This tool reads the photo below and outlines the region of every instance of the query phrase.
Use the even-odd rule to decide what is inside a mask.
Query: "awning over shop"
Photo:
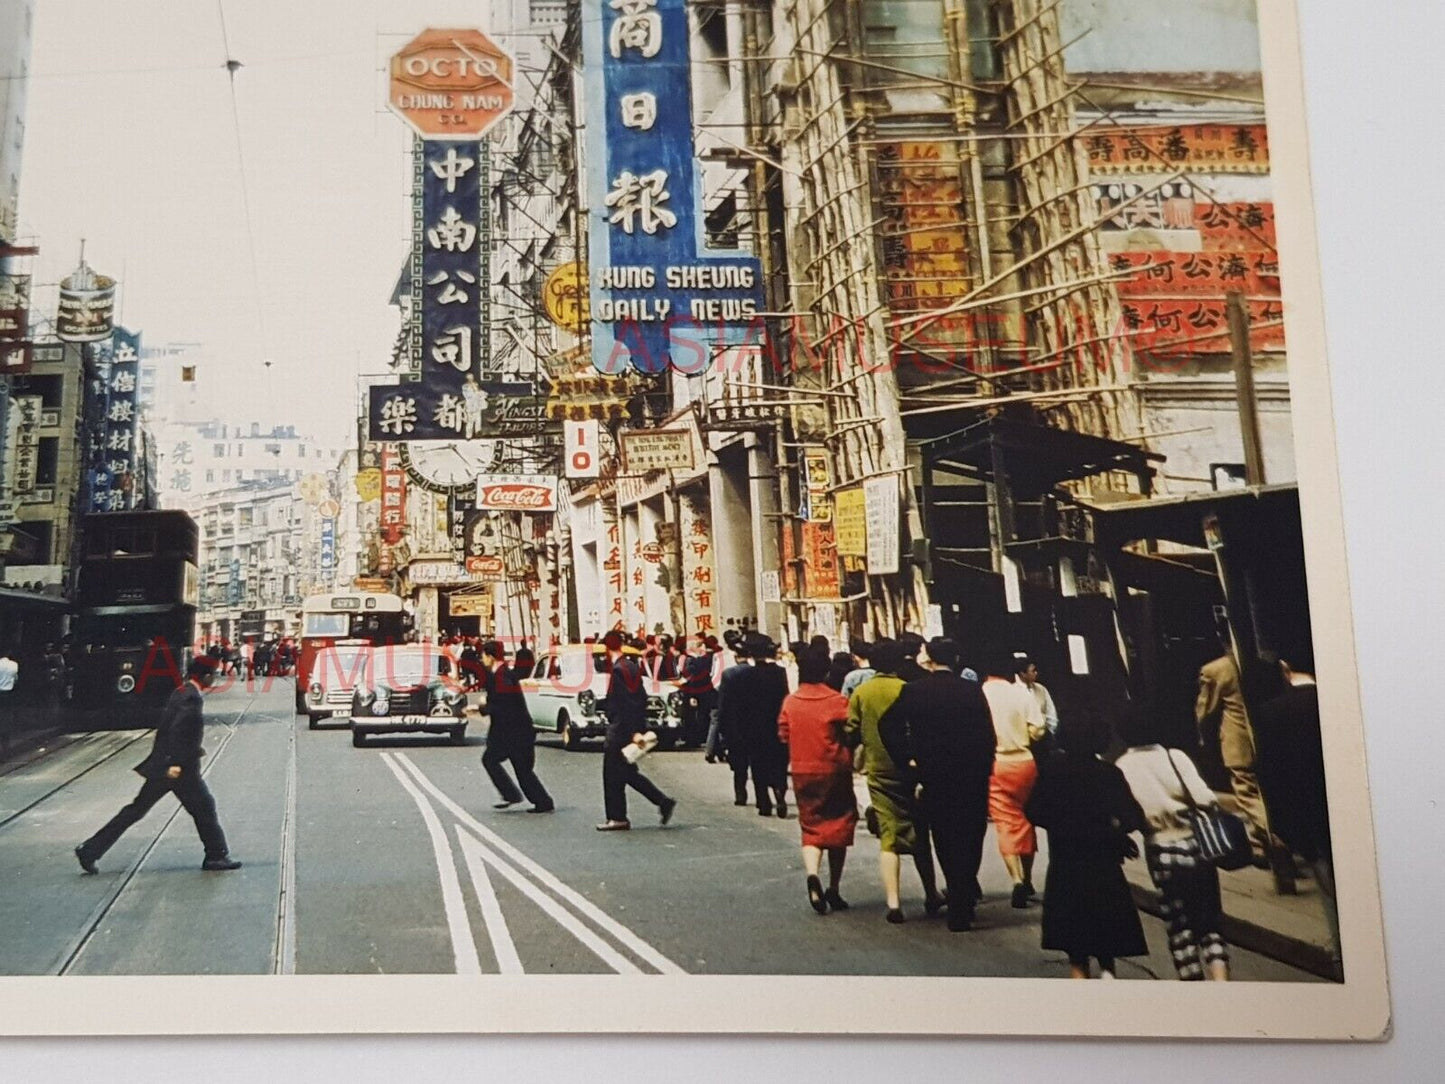
[[[1203,549],[1210,548],[1204,524],[1211,513],[1229,521],[1249,517],[1263,524],[1277,520],[1298,530],[1298,488],[1294,483],[1191,493],[1134,500],[1102,501],[1095,499],[1080,499],[1076,502],[1093,514],[1095,538],[1101,543],[1118,544],[1144,539],[1173,542]]]
[[[1042,494],[1067,481],[1076,481],[1105,472],[1124,471],[1139,479],[1141,488],[1148,493],[1155,472],[1151,463],[1163,461],[1164,457],[1127,443],[1002,416],[996,416],[955,431],[921,440],[924,459],[930,466],[957,469],[986,481],[993,481],[996,470],[1003,469],[1016,497]]]

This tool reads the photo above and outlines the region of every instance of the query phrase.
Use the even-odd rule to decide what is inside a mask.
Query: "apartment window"
[[[215,444],[213,447],[213,458],[224,458],[226,455],[226,446],[223,444]]]
[[[205,476],[206,483],[214,483],[215,479],[215,470],[207,470]]]
[[[222,479],[223,483],[229,482],[231,481],[232,471],[228,469],[222,471]]]
[[[53,485],[57,483],[59,443],[59,437],[40,437],[37,443],[36,480],[37,485]]]

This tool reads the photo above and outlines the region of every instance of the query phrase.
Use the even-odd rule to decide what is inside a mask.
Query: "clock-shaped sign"
[[[449,443],[428,442],[404,442],[399,445],[400,461],[408,476],[416,485],[435,493],[460,495],[474,493],[477,477],[488,468],[493,457],[493,441],[461,441]]]

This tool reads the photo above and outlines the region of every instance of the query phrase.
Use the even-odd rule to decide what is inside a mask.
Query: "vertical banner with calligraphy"
[[[599,554],[601,558],[604,607],[602,626],[607,630],[625,628],[625,578],[622,550],[622,533],[618,507],[615,494],[604,494],[598,498],[602,536],[599,542]]]
[[[114,341],[109,337],[104,340],[83,345],[87,377],[84,407],[84,442],[88,495],[85,502],[88,510],[94,512],[110,509],[113,480],[109,469],[108,444],[110,385],[113,371]]]
[[[840,597],[840,580],[833,524],[829,522],[805,521],[802,526],[805,585],[805,595],[817,599],[836,599]]]
[[[683,591],[688,632],[705,635],[718,633],[717,618],[716,572],[709,510],[703,501],[691,494],[680,497],[680,507]]]
[[[700,229],[692,117],[689,30],[686,0],[612,0],[594,5],[599,16],[582,20],[585,70],[601,73],[599,92],[588,96],[590,218],[590,309],[593,365],[601,372],[620,372],[629,365],[652,373],[673,365],[694,373],[704,371],[711,361],[704,342],[725,337],[729,326],[747,327],[762,309],[761,266],[753,257],[711,255]]]
[[[488,380],[490,351],[488,278],[490,273],[489,207],[486,199],[489,171],[488,145],[484,142],[418,141],[413,182],[421,196],[414,203],[412,276],[411,380],[370,388],[368,436],[374,440],[470,440],[482,435],[491,396],[530,394],[531,385],[497,385]]]
[[[102,473],[108,477],[109,489],[105,507],[96,510],[117,511],[135,508],[142,498],[135,484],[139,431],[138,379],[139,375],[140,335],[118,326],[113,331],[113,349],[107,389],[106,425],[104,457],[98,466],[97,481]]]
[[[385,443],[381,449],[381,499],[380,530],[382,541],[390,547],[401,542],[406,526],[406,475],[395,443]]]

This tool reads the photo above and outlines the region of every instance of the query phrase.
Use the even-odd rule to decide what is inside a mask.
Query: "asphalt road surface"
[[[989,839],[981,875],[986,897],[973,932],[949,933],[942,918],[924,917],[921,887],[905,859],[905,925],[885,924],[875,840],[861,827],[842,884],[852,910],[819,917],[806,904],[796,819],[760,818],[752,808],[733,807],[729,771],[694,752],[657,752],[643,761],[647,774],[680,802],[672,824],[661,828],[653,808],[629,792],[632,832],[601,834],[601,760],[599,751],[564,752],[546,737],[538,743],[538,771],[559,807],[548,816],[492,809],[496,796],[479,762],[486,725],[474,719],[463,748],[430,738],[378,739],[354,749],[345,730],[310,730],[292,711],[293,685],[280,681],[214,692],[207,700],[206,775],[240,871],[205,874],[192,822],[171,797],[165,799],[100,861],[100,876],[83,876],[70,850],[132,797],[142,781],[132,770],[149,749],[150,731],[111,731],[75,737],[0,776],[0,974],[655,973],[1067,976],[1064,957],[1039,949],[1040,907],[1012,910],[1003,866]],[[1162,923],[1143,917],[1151,956],[1120,963],[1121,979],[1173,978]],[[1238,949],[1233,956],[1235,979],[1314,982],[1307,973]],[[1042,887],[1046,856],[1041,856],[1034,881]]]

